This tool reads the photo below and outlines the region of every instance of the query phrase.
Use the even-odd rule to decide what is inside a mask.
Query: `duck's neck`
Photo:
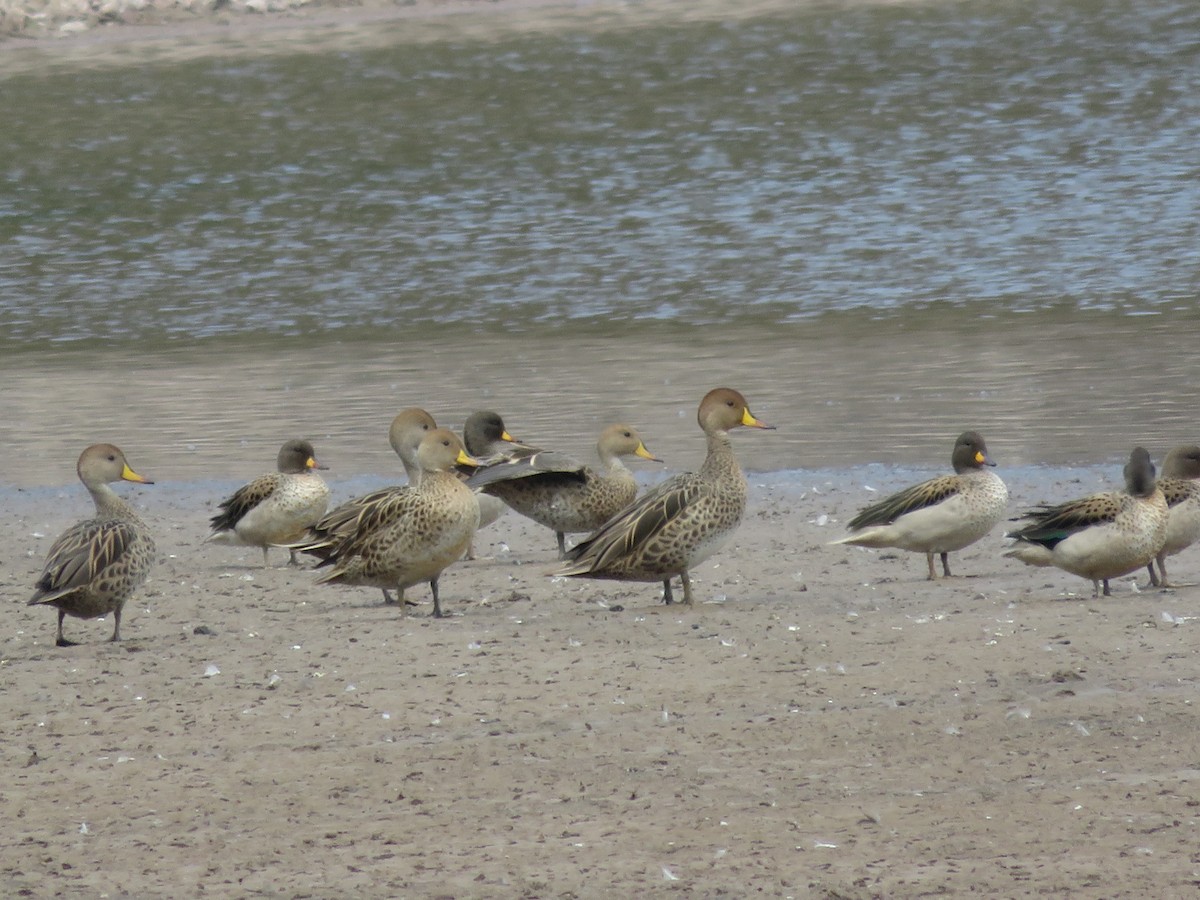
[[[700,472],[706,477],[727,476],[732,472],[741,477],[741,471],[733,452],[732,444],[728,432],[724,431],[714,431],[706,434],[707,442],[707,454]]]
[[[410,485],[415,486],[419,485],[421,481],[423,473],[419,466],[412,462],[403,455],[400,458],[405,470],[408,481]]]
[[[98,518],[107,519],[139,519],[132,506],[119,496],[107,483],[95,486],[87,485],[88,489],[94,502]]]
[[[632,474],[619,457],[605,450],[598,448],[598,453],[604,472],[605,477],[609,478],[626,479],[632,479]]]

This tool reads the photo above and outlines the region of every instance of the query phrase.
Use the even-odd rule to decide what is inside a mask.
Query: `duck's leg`
[[[948,552],[941,552],[940,555],[943,571],[945,577],[951,577],[951,574],[948,563]]]
[[[1155,569],[1155,562],[1152,560],[1147,566],[1150,584],[1151,587],[1159,587],[1161,586],[1159,577]],[[1159,559],[1161,564],[1161,556]]]
[[[684,592],[684,603],[690,607],[694,607],[694,600],[691,587],[691,582],[689,573],[685,570],[681,576]]]
[[[926,553],[928,568],[928,580],[932,581],[936,580],[937,577],[934,564],[934,553],[930,551]]]
[[[393,605],[397,602],[396,600],[387,589],[382,589],[385,605]],[[399,590],[401,598],[401,605],[403,605],[403,591]]]
[[[63,630],[63,624],[66,613],[61,608],[58,612],[58,620],[56,636],[56,646],[60,647],[77,646],[76,642],[69,641],[64,637]]]
[[[433,616],[437,618],[445,617],[440,605],[439,594],[438,577],[436,576],[429,582],[432,593],[434,607]]]
[[[289,548],[289,556],[288,567],[299,567],[300,563],[296,550]]]
[[[121,640],[120,635],[120,628],[123,605],[119,605],[113,610],[114,620],[114,630],[109,642],[116,642]]]
[[[663,604],[668,605],[674,604],[670,578],[663,579],[663,593],[662,600]]]
[[[1096,598],[1100,596],[1100,580],[1096,579],[1092,579],[1093,581],[1093,598]]]
[[[1163,588],[1168,588],[1172,587],[1168,578],[1165,567],[1165,554],[1160,554],[1157,559],[1160,575],[1159,584],[1157,585]],[[1151,563],[1151,567],[1153,567],[1153,563]]]
[[[268,568],[269,566],[268,561],[269,549],[267,545],[262,546],[263,554],[263,567]]]
[[[563,532],[556,532],[556,536],[558,548],[559,560],[566,560],[565,533]]]

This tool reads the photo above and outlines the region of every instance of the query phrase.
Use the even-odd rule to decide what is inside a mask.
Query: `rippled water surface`
[[[386,423],[398,407],[423,403],[454,425],[471,407],[494,405],[529,437],[586,448],[602,419],[630,418],[685,466],[698,458],[693,406],[707,386],[734,383],[781,432],[738,441],[753,466],[768,469],[888,460],[944,465],[952,435],[966,426],[984,429],[994,450],[1022,463],[1119,460],[1130,445],[1196,441],[1194,341],[1200,258],[1200,4],[1167,0],[848,4],[738,3],[733,0],[373,21],[323,28],[191,33],[160,40],[106,40],[0,48],[0,366],[7,441],[24,462],[13,483],[66,481],[81,441],[102,437],[138,447],[172,476],[199,477],[209,465],[262,467],[284,436],[305,432],[387,470]]]

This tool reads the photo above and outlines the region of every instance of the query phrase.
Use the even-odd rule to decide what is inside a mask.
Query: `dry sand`
[[[403,618],[372,589],[316,587],[308,570],[260,567],[258,550],[199,545],[216,501],[187,483],[132,490],[157,532],[163,560],[126,614],[123,643],[106,644],[112,624],[67,619],[78,648],[54,648],[54,610],[23,605],[53,535],[89,510],[83,488],[6,492],[0,578],[12,606],[0,653],[5,709],[1,882],[4,896],[558,897],[635,896],[901,897],[931,895],[1162,897],[1193,895],[1199,880],[1194,640],[1197,589],[1139,592],[1124,578],[1111,598],[1092,600],[1088,583],[1055,570],[1031,570],[1003,558],[1000,531],[951,559],[957,577],[928,584],[922,556],[828,546],[854,510],[902,481],[877,469],[754,479],[748,515],[733,544],[697,571],[698,608],[658,606],[656,586],[550,579],[554,536],[511,513],[485,532],[484,559],[455,565],[441,580],[448,620],[430,619],[427,590],[409,591],[422,605]],[[1018,506],[1099,487],[1049,472],[1039,484],[1008,483]],[[1176,577],[1195,576],[1200,564],[1192,550],[1174,559]]]

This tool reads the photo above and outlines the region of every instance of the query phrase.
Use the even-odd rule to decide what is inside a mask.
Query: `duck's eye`
[[[629,431],[625,431],[624,433],[623,431],[623,436],[627,438],[631,438],[632,436],[630,432]]]

